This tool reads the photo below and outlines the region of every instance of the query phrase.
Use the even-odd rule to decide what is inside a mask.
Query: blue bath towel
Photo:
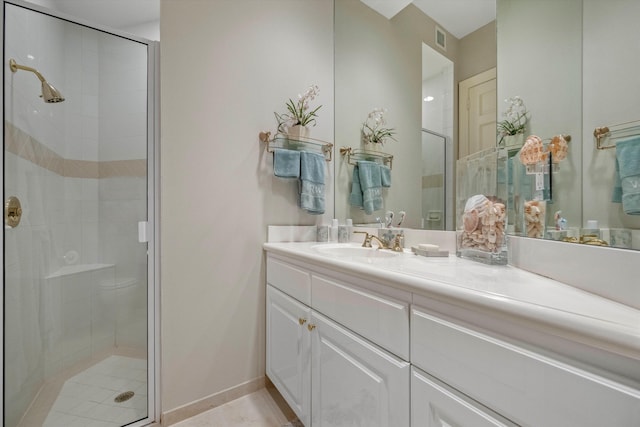
[[[381,210],[383,206],[382,193],[382,185],[380,165],[374,162],[368,161],[359,161],[358,164],[360,186],[362,190],[363,206],[366,214],[370,214],[377,210]]]
[[[381,179],[382,187],[383,187],[387,188],[391,186],[391,168],[385,165],[380,165],[381,175]]]
[[[640,136],[633,137],[616,142],[616,157],[622,191],[622,196],[621,198],[623,210],[627,215],[640,215]]]
[[[298,151],[279,148],[275,148],[273,160],[274,175],[283,178],[300,178],[300,152]]]
[[[325,210],[325,157],[321,154],[302,151],[300,154],[300,179],[299,183],[300,197],[299,203],[301,208],[311,214],[323,214]]]
[[[350,196],[350,205],[358,208],[363,209],[363,198],[362,189],[360,183],[359,172],[359,168],[356,163],[354,167],[352,177],[352,186]]]

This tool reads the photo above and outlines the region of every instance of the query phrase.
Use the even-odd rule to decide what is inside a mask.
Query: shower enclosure
[[[3,392],[3,426],[101,426],[144,425],[156,419],[156,349],[155,220],[155,190],[156,88],[155,67],[157,43],[105,29],[17,0],[2,0],[4,157],[2,171],[5,220],[3,235]]]

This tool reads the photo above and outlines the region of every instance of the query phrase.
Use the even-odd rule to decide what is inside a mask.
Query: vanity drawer
[[[311,273],[303,269],[268,256],[267,259],[267,271],[266,273],[267,283],[305,304],[310,306],[311,300]]]
[[[409,303],[405,302],[365,289],[314,274],[312,278],[312,306],[316,310],[405,360],[409,359]]]
[[[640,426],[640,391],[628,387],[507,342],[443,319],[416,306],[411,307],[411,363],[504,416],[522,425],[553,427],[580,426]]]

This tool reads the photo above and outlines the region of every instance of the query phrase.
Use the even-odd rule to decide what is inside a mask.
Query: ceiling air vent
[[[446,51],[446,34],[442,29],[437,26],[436,25],[435,32],[435,41],[437,46]]]

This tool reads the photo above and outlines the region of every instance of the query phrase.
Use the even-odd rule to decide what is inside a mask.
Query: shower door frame
[[[159,240],[160,226],[157,217],[160,211],[159,199],[160,165],[159,153],[160,133],[160,86],[159,59],[160,47],[159,42],[131,35],[121,31],[92,23],[82,19],[19,0],[2,0],[2,6],[0,10],[0,32],[2,40],[2,80],[0,114],[3,120],[2,145],[3,149],[2,162],[0,162],[0,183],[3,195],[3,204],[5,199],[4,188],[4,113],[5,88],[4,79],[8,69],[8,63],[5,63],[4,12],[6,4],[11,4],[110,34],[147,45],[147,218],[146,235],[147,241],[147,359],[148,385],[147,418],[128,425],[132,427],[147,425],[160,420],[160,384],[159,380],[160,368],[160,318],[159,313],[160,307],[159,294],[160,287]],[[5,233],[3,226],[0,254],[2,266],[0,301],[0,324],[3,348],[0,354],[0,382],[4,384],[4,250]],[[1,415],[4,421],[4,385],[0,389]]]

